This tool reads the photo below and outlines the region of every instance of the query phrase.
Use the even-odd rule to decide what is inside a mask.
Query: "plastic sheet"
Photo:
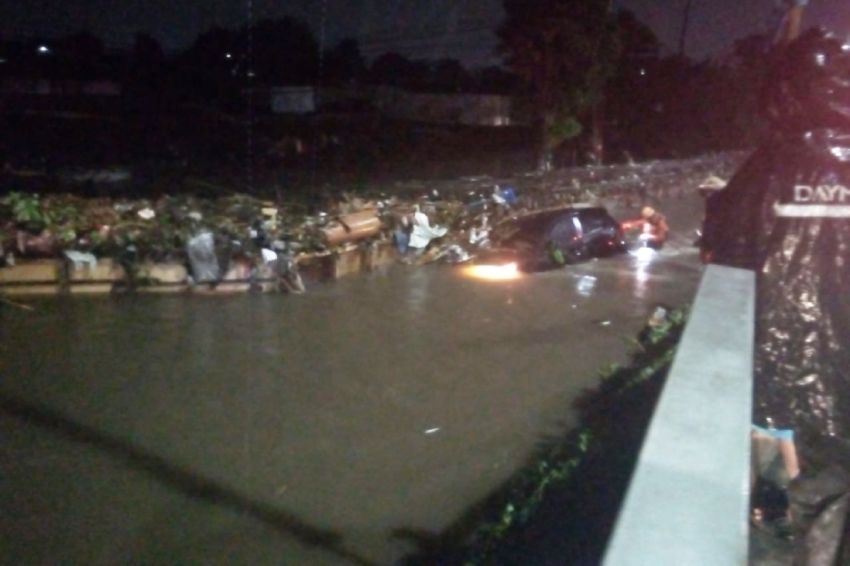
[[[423,249],[427,247],[431,240],[445,236],[448,231],[447,228],[439,226],[431,226],[428,216],[417,208],[414,214],[412,230],[408,245],[410,248]]]
[[[219,280],[221,273],[215,247],[215,238],[211,232],[203,232],[193,237],[187,244],[187,253],[192,270],[192,275],[196,283],[204,283],[215,282]]]
[[[850,89],[835,86],[850,79],[850,62],[840,43],[817,33],[809,33],[788,48],[787,56],[777,64],[776,82],[769,95],[769,114],[773,122],[773,135],[741,168],[726,188],[708,197],[702,244],[715,262],[754,270],[758,273],[754,420],[759,426],[798,429],[808,427],[823,435],[850,435],[850,353],[844,344],[850,333],[850,140]]]
[[[765,106],[772,125],[770,138],[756,151],[725,188],[708,197],[702,242],[705,256],[716,262],[757,271],[754,386],[754,422],[761,427],[793,429],[802,472],[789,485],[788,493],[795,534],[795,564],[827,565],[850,564],[850,443],[850,353],[845,345],[850,332],[850,73],[850,54],[839,41],[813,30],[791,44],[776,57]]]
[[[67,260],[71,262],[75,268],[87,267],[92,268],[97,267],[97,258],[93,254],[86,252],[82,252],[74,250],[65,250],[63,253]]]

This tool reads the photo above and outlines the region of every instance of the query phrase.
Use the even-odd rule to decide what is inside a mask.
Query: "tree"
[[[342,39],[334,48],[327,51],[324,56],[323,78],[332,83],[345,84],[362,80],[366,71],[365,64],[358,41],[352,38]]]
[[[179,71],[176,76],[176,81],[182,94],[191,98],[207,101],[221,100],[228,97],[230,92],[238,86],[238,71],[246,72],[247,64],[246,53],[239,44],[237,34],[231,30],[216,26],[200,34],[189,48],[180,55],[178,62]]]
[[[258,81],[272,85],[299,85],[310,84],[316,81],[318,74],[319,49],[318,44],[309,26],[299,20],[289,17],[285,17],[278,19],[264,19],[249,28],[242,30],[239,35],[239,43],[242,49],[249,53],[250,71]]]
[[[609,137],[615,150],[619,150],[630,156],[646,157],[645,152],[654,133],[650,130],[656,127],[653,121],[664,102],[659,61],[660,44],[652,30],[636,19],[632,11],[622,10],[616,14],[617,32],[621,48],[614,75],[608,81],[605,91],[605,101],[606,123],[614,125],[613,132]]]
[[[411,88],[421,88],[427,83],[430,67],[425,61],[411,60],[395,52],[388,52],[378,57],[371,65],[369,74],[372,82],[376,84],[399,86]]]
[[[87,31],[81,31],[62,38],[57,43],[57,48],[60,50],[63,57],[76,61],[83,62],[90,62],[99,60],[104,55],[104,46],[102,40],[91,33]]]
[[[163,50],[160,44],[154,37],[147,33],[137,33],[134,38],[134,42],[131,50],[131,54],[134,65],[143,67],[147,67],[161,65],[165,58]]]
[[[166,101],[167,97],[171,90],[166,83],[166,78],[169,74],[168,64],[162,48],[158,41],[149,34],[140,32],[135,35],[133,44],[130,49],[128,63],[124,68],[124,88],[128,98],[142,110],[148,110],[153,103]]]
[[[461,63],[457,59],[445,58],[437,61],[432,65],[430,84],[436,90],[442,92],[459,92],[467,89],[471,81],[469,73]]]
[[[241,57],[237,57],[236,53],[239,48],[237,41],[237,36],[232,30],[216,26],[200,34],[182,57],[185,66],[191,71],[208,73],[223,72],[229,72]],[[244,57],[244,52],[239,54]]]
[[[97,78],[103,70],[105,49],[103,43],[99,38],[87,31],[80,31],[59,40],[56,44],[57,58],[62,61],[62,74],[68,74],[74,78]]]
[[[509,67],[524,80],[532,98],[541,129],[539,167],[543,170],[550,169],[553,150],[563,142],[579,135],[582,130],[581,121],[601,98],[605,82],[612,73],[619,48],[614,20],[609,11],[609,0],[503,0],[506,18],[499,30],[500,46]]]
[[[492,66],[474,71],[475,90],[483,93],[494,94],[514,94],[518,92],[518,79],[515,74],[499,66]]]

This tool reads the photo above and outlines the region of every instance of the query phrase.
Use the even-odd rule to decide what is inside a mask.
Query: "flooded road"
[[[400,266],[311,288],[304,296],[265,295],[220,297],[134,296],[36,301],[34,313],[5,307],[0,313],[0,464],[2,468],[0,558],[1,563],[111,563],[389,564],[417,549],[409,533],[437,534],[511,475],[544,437],[563,433],[573,422],[572,401],[582,389],[595,385],[599,368],[624,360],[630,342],[657,304],[684,305],[691,301],[702,269],[691,243],[703,203],[694,195],[664,206],[674,232],[672,243],[648,264],[631,255],[601,260],[501,283],[473,280],[453,266]]]

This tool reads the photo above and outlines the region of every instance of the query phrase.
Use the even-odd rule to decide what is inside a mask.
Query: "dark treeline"
[[[174,108],[183,104],[204,104],[232,113],[245,112],[247,89],[291,85],[316,85],[353,88],[384,84],[424,92],[509,94],[517,97],[517,107],[531,115],[532,100],[519,77],[502,66],[471,70],[456,59],[418,60],[391,51],[367,62],[356,39],[346,39],[323,50],[309,26],[293,17],[260,21],[250,27],[235,29],[215,28],[202,32],[188,48],[168,54],[151,34],[138,33],[128,49],[108,49],[99,38],[85,31],[54,40],[0,41],[0,81],[48,79],[53,80],[110,80],[120,85],[123,107],[146,111]],[[626,14],[618,31],[622,51],[604,89],[605,129],[609,160],[689,155],[710,150],[738,148],[752,144],[759,132],[757,91],[764,71],[766,42],[758,35],[739,41],[724,58],[699,63],[680,56],[661,56],[659,43],[650,30]],[[556,156],[562,162],[582,157],[581,144],[587,143],[585,134],[560,148]]]
[[[214,102],[220,100],[223,93],[240,91],[250,84],[260,86],[321,85],[328,86],[391,85],[438,92],[487,92],[510,93],[516,88],[515,76],[499,67],[469,70],[454,58],[431,61],[409,59],[397,53],[389,52],[368,63],[363,56],[357,40],[349,38],[321,50],[318,41],[308,26],[292,17],[260,21],[248,28],[234,29],[215,27],[200,34],[190,46],[178,52],[166,53],[156,39],[145,33],[138,33],[128,49],[107,49],[99,38],[85,31],[55,40],[0,41],[0,78],[105,79],[117,80],[132,93],[143,86],[160,93],[164,91],[187,95],[199,101]]]

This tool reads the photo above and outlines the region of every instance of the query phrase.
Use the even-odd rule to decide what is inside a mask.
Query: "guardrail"
[[[711,265],[706,268],[683,336],[650,425],[604,561],[605,566],[655,565],[660,566],[739,566],[747,563],[750,466],[750,442],[755,292],[754,275],[751,271]]]

